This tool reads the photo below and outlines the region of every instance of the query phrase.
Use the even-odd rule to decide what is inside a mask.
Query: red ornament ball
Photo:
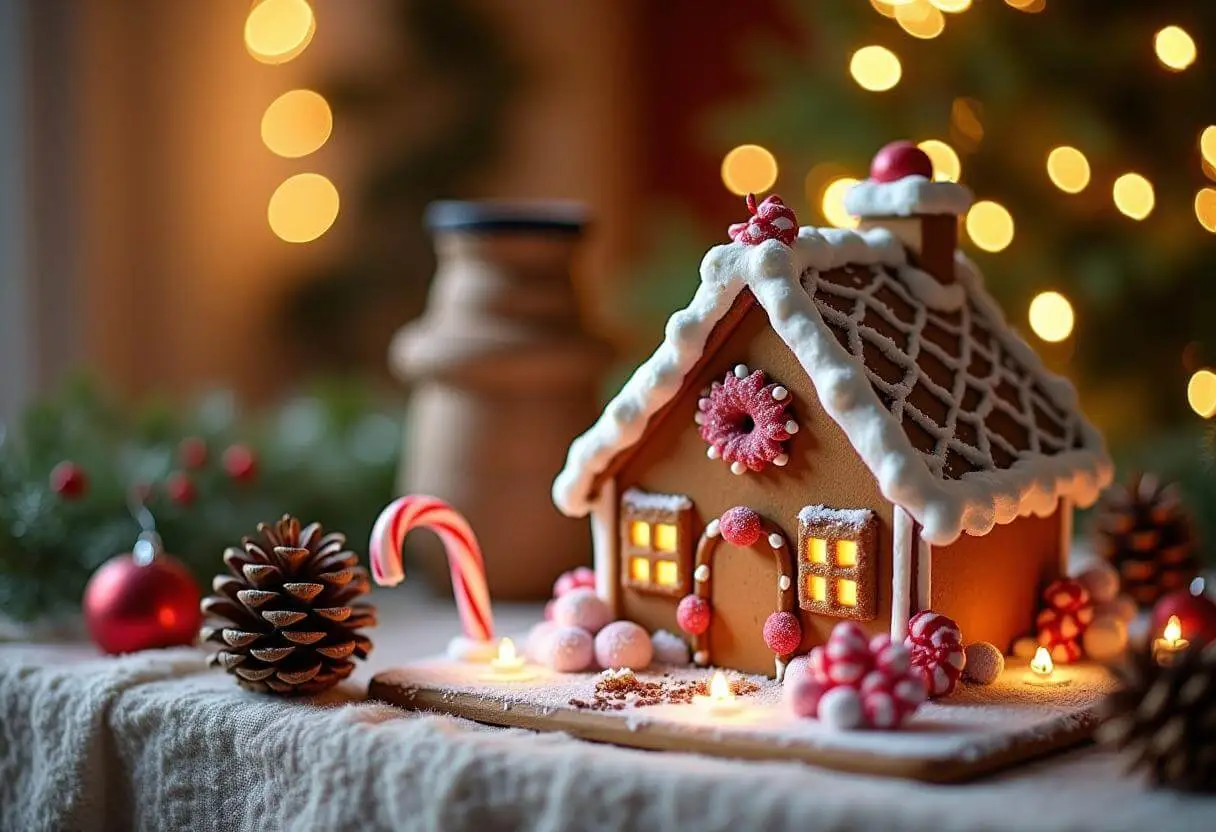
[[[63,499],[72,500],[82,497],[87,491],[88,479],[83,468],[74,462],[65,460],[57,464],[52,470],[50,476],[50,488]]]
[[[708,630],[712,615],[710,605],[708,601],[690,593],[682,599],[677,608],[677,623],[682,630],[690,635],[696,636],[704,633]]]
[[[802,639],[802,629],[799,619],[791,612],[779,611],[770,615],[763,626],[763,638],[769,649],[779,656],[790,654],[797,649]]]
[[[208,448],[205,440],[195,435],[184,439],[178,444],[178,458],[181,465],[188,470],[197,470],[205,465],[208,455]]]
[[[878,182],[892,182],[908,176],[919,175],[931,180],[934,175],[931,158],[911,141],[902,140],[889,143],[879,150],[872,160],[869,178]]]
[[[147,541],[141,540],[135,547],[140,552],[119,555],[104,563],[91,577],[83,596],[83,609],[86,626],[94,643],[106,653],[115,654],[154,648],[193,644],[202,620],[199,587],[186,567],[170,555],[155,551]]]
[[[167,495],[172,502],[182,506],[189,506],[194,502],[197,496],[197,490],[191,478],[183,472],[172,472],[166,479],[165,487]]]
[[[224,452],[222,458],[223,468],[229,477],[239,482],[249,482],[256,476],[257,462],[253,450],[244,444],[235,444],[228,447]]]
[[[720,530],[723,537],[727,542],[737,546],[744,547],[750,546],[758,540],[762,532],[762,524],[760,516],[753,510],[744,506],[738,506],[725,511],[720,519]]]
[[[1194,594],[1186,588],[1167,593],[1155,604],[1152,613],[1152,633],[1154,637],[1160,636],[1171,616],[1177,616],[1182,629],[1182,637],[1196,644],[1204,644],[1216,640],[1216,604],[1204,593]]]

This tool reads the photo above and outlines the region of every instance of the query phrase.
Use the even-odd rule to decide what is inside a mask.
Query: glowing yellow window
[[[654,526],[654,541],[656,550],[662,552],[673,552],[677,551],[677,528],[674,524],[659,523]]]
[[[841,606],[854,607],[857,605],[857,581],[846,579],[838,579],[836,587],[837,591],[837,601]]]
[[[630,563],[630,574],[633,581],[644,583],[649,582],[650,578],[650,562],[646,558],[634,557]]]
[[[823,602],[826,598],[826,578],[816,575],[811,575],[808,579],[808,593],[811,600],[817,602]]]
[[[671,560],[658,560],[655,564],[655,579],[657,584],[664,587],[674,587],[678,585],[678,570],[676,562]]]
[[[630,524],[630,541],[633,546],[639,548],[649,548],[651,543],[651,528],[649,523],[639,521],[635,521]]]
[[[845,567],[852,567],[857,565],[858,559],[858,546],[855,541],[847,540],[839,540],[836,544],[836,562],[838,566]]]
[[[809,542],[809,556],[812,563],[827,564],[827,540],[822,538],[812,538]]]

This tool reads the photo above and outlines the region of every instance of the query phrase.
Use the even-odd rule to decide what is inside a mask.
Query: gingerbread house
[[[598,592],[622,618],[689,636],[696,663],[765,674],[823,641],[840,618],[902,639],[910,615],[929,607],[956,619],[968,640],[987,640],[1004,648],[1031,629],[1043,585],[1061,574],[1068,551],[1073,507],[1091,504],[1112,476],[1102,437],[1080,412],[1072,385],[1046,370],[1033,349],[1010,328],[972,263],[957,247],[958,219],[971,205],[971,193],[959,184],[933,181],[929,158],[905,142],[879,152],[868,179],[849,192],[845,205],[860,220],[856,230],[798,227],[791,211],[774,196],[757,206],[750,221],[731,227],[732,242],[708,251],[692,303],[670,316],[663,342],[573,446],[552,490],[555,503],[567,516],[591,516]],[[774,611],[796,616],[795,639],[764,635]],[[692,623],[677,612],[684,602],[704,620]]]

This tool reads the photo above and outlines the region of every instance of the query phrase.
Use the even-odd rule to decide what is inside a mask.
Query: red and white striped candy
[[[894,729],[914,713],[927,697],[925,678],[905,660],[905,670],[901,672],[887,672],[877,669],[867,674],[860,687],[863,709],[868,725],[878,729]],[[907,649],[900,645],[890,645],[886,650],[893,654],[908,653]]]
[[[374,526],[369,544],[369,553],[373,576],[377,584],[384,586],[397,586],[404,578],[402,546],[408,533],[416,528],[430,528],[443,542],[449,563],[455,597],[465,636],[480,641],[490,641],[494,634],[490,597],[485,575],[484,562],[478,542],[468,522],[452,507],[438,498],[422,495],[407,495],[394,501],[381,512]]]
[[[1037,638],[1040,645],[1047,647],[1056,663],[1068,663],[1079,660],[1081,656],[1080,640],[1093,619],[1094,613],[1092,601],[1088,592],[1080,582],[1072,579],[1060,579],[1050,584],[1043,593],[1043,599],[1046,605],[1036,618]]]
[[[929,696],[934,697],[949,695],[957,687],[965,662],[961,630],[953,620],[932,610],[925,610],[914,615],[909,621],[908,634],[904,642],[911,654],[911,663],[924,674]]]
[[[732,240],[747,245],[757,245],[769,239],[776,239],[788,246],[793,244],[797,237],[798,227],[796,216],[791,208],[785,205],[780,197],[774,194],[757,205],[754,194],[747,194],[746,203],[749,211],[753,216],[746,222],[733,224],[728,228],[728,233]]]
[[[873,667],[874,659],[864,632],[858,625],[852,622],[842,622],[834,628],[818,659],[813,654],[811,660],[812,669],[820,668],[822,672],[821,681],[829,685],[847,685],[856,686]]]

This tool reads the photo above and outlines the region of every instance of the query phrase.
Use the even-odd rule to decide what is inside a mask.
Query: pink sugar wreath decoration
[[[706,395],[699,399],[697,417],[700,435],[709,445],[709,458],[719,458],[731,465],[733,473],[740,474],[747,470],[759,472],[771,464],[782,466],[788,462],[784,444],[799,427],[787,414],[791,396],[787,389],[776,383],[768,383],[764,371],[758,370],[749,373],[745,365],[739,365],[720,382],[714,382]]]

